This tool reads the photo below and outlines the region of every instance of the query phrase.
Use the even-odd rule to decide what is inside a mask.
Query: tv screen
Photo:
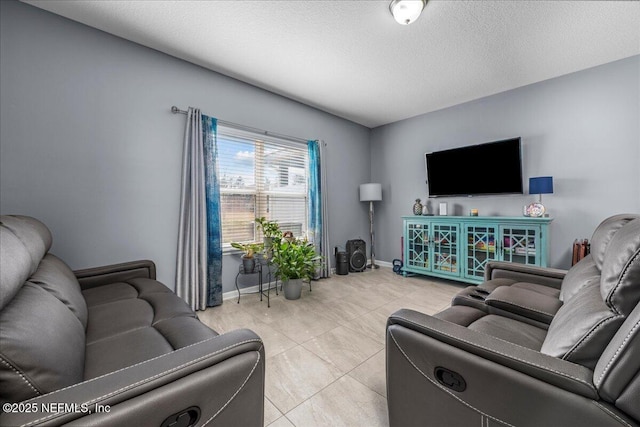
[[[425,156],[429,197],[462,196],[508,194],[523,194],[521,158],[521,142],[519,137],[505,140],[428,153]]]

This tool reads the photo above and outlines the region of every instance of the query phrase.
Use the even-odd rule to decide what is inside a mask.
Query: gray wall
[[[53,252],[68,262],[74,269],[147,258],[157,262],[159,279],[169,287],[174,288],[181,160],[185,116],[170,114],[171,105],[199,107],[206,114],[236,123],[303,138],[325,140],[328,145],[330,238],[332,246],[341,245],[349,238],[367,236],[366,207],[358,201],[358,184],[368,181],[370,174],[369,147],[370,130],[364,127],[246,84],[22,3],[1,1],[0,6],[0,213],[5,214],[19,213],[37,217],[49,225],[54,237]],[[229,254],[224,261],[224,291],[231,291],[239,257]]]
[[[383,184],[383,201],[376,204],[376,254],[379,259],[387,261],[400,257],[400,239],[402,235],[401,215],[410,215],[414,199],[427,197],[424,152],[433,151],[520,136],[523,144],[523,172],[527,194],[528,177],[550,175],[554,177],[554,195],[543,195],[543,201],[553,219],[550,237],[550,265],[559,268],[569,268],[571,244],[575,238],[590,237],[597,224],[609,215],[625,212],[640,212],[640,55],[608,64],[513,90],[377,128],[372,131],[371,148],[372,180]],[[523,205],[535,200],[538,196],[526,195],[445,198],[429,199],[433,211],[440,202],[447,202],[458,214],[467,215],[470,208],[478,208],[481,215],[521,216]],[[451,176],[455,178],[456,168],[452,164]]]

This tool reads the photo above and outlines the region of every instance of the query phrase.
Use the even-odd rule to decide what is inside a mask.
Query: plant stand
[[[241,264],[239,267],[238,272],[235,279],[235,284],[238,294],[238,299],[237,303],[239,304],[241,294],[238,283],[238,279],[241,275],[258,274],[258,291],[260,295],[260,301],[262,301],[264,295],[267,299],[268,308],[270,308],[270,298],[269,293],[270,289],[270,285],[267,286],[266,293],[263,289],[262,264],[258,262],[253,267],[252,271],[245,271],[244,266]],[[269,271],[269,279],[271,275]]]

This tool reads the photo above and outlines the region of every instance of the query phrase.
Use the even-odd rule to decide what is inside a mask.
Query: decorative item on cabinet
[[[545,176],[543,177],[533,177],[529,178],[529,194],[538,194],[539,198],[538,203],[534,202],[527,206],[525,216],[534,217],[541,217],[545,215],[546,209],[542,203],[542,194],[553,194],[553,178],[550,176]]]
[[[423,206],[421,203],[421,199],[417,198],[416,200],[415,198],[415,203],[413,206],[413,214],[416,215],[420,215],[422,214]]]

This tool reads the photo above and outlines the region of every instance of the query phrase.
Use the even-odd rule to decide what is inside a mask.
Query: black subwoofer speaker
[[[343,251],[341,251],[336,253],[336,274],[341,275],[347,275],[349,271],[349,260],[347,252]]]
[[[367,257],[366,254],[366,241],[359,239],[356,239],[347,241],[346,248],[349,261],[349,272],[361,272],[366,270]]]

